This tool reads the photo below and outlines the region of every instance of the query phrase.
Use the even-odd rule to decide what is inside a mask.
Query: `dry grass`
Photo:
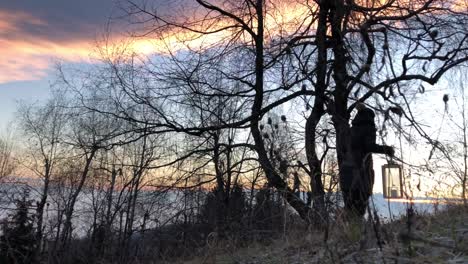
[[[386,224],[377,228],[381,243],[380,247],[376,237],[375,224],[368,221],[364,223],[349,223],[337,220],[330,227],[329,237],[325,243],[323,232],[302,229],[290,231],[287,236],[273,240],[268,243],[252,243],[245,247],[239,248],[227,240],[219,241],[214,245],[205,248],[199,257],[186,262],[182,260],[178,262],[187,264],[204,263],[248,264],[265,263],[355,263],[468,263],[468,208],[461,205],[453,205],[433,215],[414,215],[409,222],[406,218]],[[411,230],[408,234],[408,222]]]

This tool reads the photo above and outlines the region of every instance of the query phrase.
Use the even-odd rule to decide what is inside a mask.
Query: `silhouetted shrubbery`
[[[234,185],[230,193],[226,193],[216,188],[215,188],[208,194],[204,203],[200,211],[200,221],[208,226],[221,232],[234,231],[239,229],[245,219],[247,207],[246,198],[242,186],[238,185]]]
[[[31,207],[32,201],[28,200],[29,196],[29,192],[24,192],[21,198],[15,201],[16,207],[16,211],[3,220],[1,224],[2,236],[0,236],[0,263],[23,264],[30,263],[34,263],[36,244],[34,222],[34,216],[28,213],[28,208]]]

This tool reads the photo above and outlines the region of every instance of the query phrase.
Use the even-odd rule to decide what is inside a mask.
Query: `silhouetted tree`
[[[60,165],[60,159],[66,158],[67,149],[63,143],[63,136],[67,123],[67,112],[65,108],[66,103],[61,93],[54,93],[51,98],[42,105],[37,106],[33,105],[22,104],[19,110],[19,126],[22,135],[25,139],[27,147],[25,154],[23,157],[25,166],[41,179],[42,183],[42,187],[39,193],[40,198],[36,205],[36,235],[38,250],[39,254],[42,250],[42,244],[44,228],[44,212],[49,198],[50,186],[56,167]]]
[[[293,190],[275,168],[274,161],[269,157],[264,135],[260,128],[262,118],[275,108],[288,102],[293,103],[303,100],[307,108],[304,141],[307,162],[304,166],[310,178],[314,211],[321,211],[323,207],[322,155],[320,155],[318,129],[321,122],[330,119],[334,130],[334,147],[339,169],[339,178],[361,178],[353,160],[350,120],[358,103],[363,103],[382,113],[390,107],[399,107],[402,116],[423,138],[430,138],[415,119],[407,96],[419,92],[421,83],[436,84],[446,72],[468,61],[467,15],[463,3],[439,0],[409,1],[288,1],[288,5],[279,5],[276,0],[236,1],[223,1],[189,0],[180,10],[193,10],[193,16],[167,16],[150,5],[130,2],[127,8],[144,35],[163,35],[169,32],[186,33],[179,46],[167,45],[173,57],[164,61],[168,67],[149,67],[142,71],[133,67],[147,79],[156,78],[165,91],[154,90],[148,98],[146,88],[119,89],[135,102],[152,105],[165,122],[153,121],[154,134],[167,130],[196,135],[225,128],[249,128],[258,160],[270,185],[282,192],[289,203],[306,220],[310,219],[311,207],[295,195]],[[187,93],[201,95],[205,100],[239,98],[238,108],[249,108],[250,112],[235,121],[224,120],[217,125],[187,122],[179,115],[158,107],[168,100],[184,106]],[[135,79],[126,77],[129,64],[121,60],[111,66],[113,73],[133,84]],[[225,91],[219,88],[220,81],[209,78],[215,72],[226,80],[237,83],[241,90]],[[274,18],[288,12],[289,8],[295,9],[297,16],[289,23]],[[196,45],[190,40],[206,38],[211,45]],[[206,90],[197,89],[202,83]],[[176,49],[188,51],[179,53]],[[117,114],[126,119],[127,115]],[[149,77],[144,72],[151,72]]]
[[[36,246],[37,241],[36,238],[34,224],[34,215],[30,214],[28,210],[31,206],[33,201],[29,200],[29,192],[25,190],[21,198],[16,200],[16,211],[1,223],[2,235],[0,238],[0,263],[25,264],[34,263]]]
[[[241,185],[235,184],[231,190],[227,202],[223,192],[222,196],[217,186],[207,194],[205,202],[200,211],[200,220],[204,223],[209,225],[212,229],[216,230],[220,233],[238,231],[241,226],[246,214],[246,199],[245,194]],[[233,233],[231,234],[238,235]]]
[[[283,217],[283,211],[284,209],[280,199],[279,199],[279,194],[274,192],[274,190],[266,185],[258,191],[255,196],[255,204],[253,210],[252,221],[255,229],[262,231],[269,231],[278,230],[282,227],[284,218]]]
[[[13,153],[14,143],[12,139],[12,135],[11,131],[7,130],[5,133],[0,136],[0,180],[5,177],[7,176],[11,176],[18,164],[15,161]]]

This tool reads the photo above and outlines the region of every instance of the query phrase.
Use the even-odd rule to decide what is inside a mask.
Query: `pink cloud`
[[[91,41],[87,40],[83,40],[69,41],[60,43],[49,40],[45,37],[38,35],[34,35],[22,29],[22,25],[26,25],[30,28],[39,27],[46,27],[47,23],[31,15],[20,12],[13,13],[0,10],[0,54],[2,54],[2,60],[0,60],[0,83],[19,81],[40,79],[47,74],[47,72],[54,60],[79,61],[87,57],[92,48]]]

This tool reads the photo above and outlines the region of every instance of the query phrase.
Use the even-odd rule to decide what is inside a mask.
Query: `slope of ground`
[[[424,214],[409,212],[410,217],[405,216],[399,220],[380,226],[378,221],[368,221],[363,224],[336,222],[330,225],[327,240],[324,232],[317,232],[302,230],[297,230],[267,244],[252,244],[243,248],[236,248],[227,241],[219,241],[216,246],[207,247],[204,256],[188,261],[180,261],[180,263],[194,264],[199,263],[253,264],[262,263],[292,263],[297,264],[304,263],[468,263],[468,207],[454,204],[432,214]]]

